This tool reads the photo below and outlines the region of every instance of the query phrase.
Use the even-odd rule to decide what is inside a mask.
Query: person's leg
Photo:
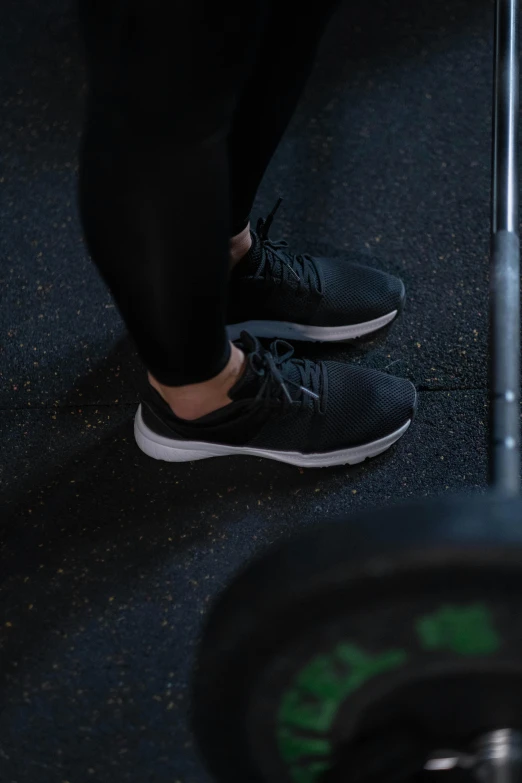
[[[230,370],[230,348],[224,328],[231,226],[229,196],[229,134],[236,105],[255,60],[269,0],[176,0],[173,28],[166,0],[118,0],[118,12],[113,14],[114,2],[83,0],[88,49],[90,94],[81,168],[81,209],[87,244],[118,305],[157,386],[145,389],[135,420],[135,437],[141,449],[154,458],[180,461],[232,454],[250,454],[313,467],[360,461],[385,450],[408,429],[415,404],[415,391],[409,382],[345,364],[294,360],[291,347],[277,340],[269,351],[247,333],[241,334],[243,352],[249,357],[243,374],[240,349],[236,382],[222,388],[221,406],[200,393],[203,386]],[[253,148],[255,141],[245,136],[244,144]]]
[[[178,399],[178,415],[193,418],[217,406],[216,394],[226,404],[226,392],[242,369],[242,356],[238,349],[231,349],[225,329],[230,234],[228,136],[237,97],[252,67],[266,9],[266,0],[214,2],[210,0],[180,0],[173,5],[163,0],[108,2],[81,0],[81,14],[87,53],[89,93],[80,169],[80,211],[87,246],[110,290],[157,388],[173,387],[172,400]],[[217,388],[203,386],[217,378]]]
[[[294,113],[298,102],[312,70],[320,41],[339,0],[329,0],[316,4],[311,12],[304,14],[302,4],[294,0],[282,0],[272,8],[255,66],[243,92],[235,114],[229,139],[230,179],[232,224],[231,262],[238,261],[250,247],[249,221],[251,209],[260,183],[271,159]]]
[[[405,289],[401,280],[390,274],[360,264],[360,258],[349,253],[331,258],[316,257],[268,238],[273,215],[257,224],[255,232],[250,230],[249,215],[256,192],[266,168],[286,128],[312,69],[317,49],[327,23],[338,4],[338,0],[327,0],[313,6],[313,13],[304,14],[296,0],[281,0],[266,25],[263,41],[256,64],[236,110],[229,139],[232,234],[230,245],[231,272],[227,319],[230,337],[235,338],[245,330],[260,338],[333,342],[353,339],[371,334],[391,323],[401,313],[405,299]],[[306,176],[306,161],[302,173]]]

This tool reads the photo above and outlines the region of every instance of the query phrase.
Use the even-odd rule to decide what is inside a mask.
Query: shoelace
[[[263,349],[249,354],[249,361],[252,371],[259,377],[264,379],[257,396],[256,401],[270,399],[275,391],[282,391],[287,401],[293,404],[296,400],[291,396],[288,386],[292,386],[296,388],[303,394],[320,403],[320,389],[322,365],[308,360],[293,360],[292,364],[298,368],[301,380],[300,384],[284,376],[285,365],[293,358],[294,350],[292,346],[281,340],[277,340],[272,343],[269,351]]]
[[[317,283],[318,277],[315,266],[310,256],[303,254],[292,254],[287,251],[288,243],[281,240],[275,241],[268,238],[270,228],[283,199],[279,198],[275,206],[265,219],[259,218],[256,229],[261,245],[261,250],[264,263],[260,268],[258,276],[262,277],[267,275],[266,265],[270,266],[272,272],[280,272],[274,276],[284,282],[290,276],[297,281],[301,290],[308,291],[312,288],[318,289]]]

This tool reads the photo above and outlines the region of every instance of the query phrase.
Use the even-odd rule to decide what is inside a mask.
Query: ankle
[[[232,401],[228,393],[241,377],[244,371],[246,358],[243,352],[233,344],[228,364],[220,374],[205,382],[178,387],[170,387],[162,385],[149,373],[149,382],[168,404],[175,415],[179,418],[190,421],[198,419],[230,404]]]
[[[230,253],[230,269],[233,269],[249,251],[252,245],[252,239],[250,231],[250,222],[243,231],[230,239],[229,251]]]

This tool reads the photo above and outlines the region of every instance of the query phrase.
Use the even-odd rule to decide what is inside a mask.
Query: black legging
[[[246,227],[259,183],[290,119],[309,74],[323,29],[337,0],[322,0],[308,7],[297,0],[80,0],[82,24],[86,43],[89,91],[80,167],[80,210],[87,246],[109,288],[148,369],[163,384],[173,386],[202,382],[220,373],[231,354],[225,328],[230,238]]]

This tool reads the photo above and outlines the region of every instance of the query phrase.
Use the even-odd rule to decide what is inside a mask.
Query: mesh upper
[[[264,293],[258,299],[259,282],[252,279],[263,268],[263,247],[257,236],[253,233],[253,247],[232,274],[228,319],[229,324],[251,319],[264,319],[286,321],[306,325],[332,327],[363,323],[389,314],[401,308],[405,290],[400,279],[376,269],[341,258],[314,258],[313,262],[318,271],[312,274],[312,290],[302,286],[289,274],[280,286],[281,268],[277,263],[274,281],[268,296]],[[318,294],[321,274],[323,285],[323,297]]]
[[[396,431],[412,417],[417,393],[409,381],[384,374],[374,370],[335,362],[326,362],[327,396],[324,414],[315,412],[309,404],[305,410],[292,410],[282,415],[275,415],[269,419],[258,435],[249,445],[262,448],[309,453],[322,453],[362,445],[384,437]]]
[[[279,381],[264,374],[260,377],[248,365],[243,377],[230,392],[233,402],[226,407],[193,422],[186,422],[177,418],[158,394],[151,387],[144,398],[144,415],[147,425],[160,435],[182,439],[288,452],[325,453],[371,443],[395,432],[412,417],[415,405],[416,393],[412,384],[408,381],[370,369],[336,362],[326,362],[319,365],[307,365],[291,359],[282,362],[280,373],[294,402],[281,404],[285,398]],[[319,396],[319,402],[298,389],[301,384]],[[271,384],[264,388],[268,398],[257,399],[266,380]]]
[[[365,322],[388,314],[401,307],[404,290],[402,283],[398,278],[375,269],[358,264],[344,262],[340,259],[322,258],[316,260],[320,265],[324,279],[324,296],[310,323],[317,326],[339,326]]]
[[[382,373],[371,369],[334,362],[327,362],[329,387],[327,409],[323,421],[319,445],[320,451],[344,447],[348,436],[353,446],[384,437],[400,428],[412,415],[416,398],[416,391],[409,381]]]

